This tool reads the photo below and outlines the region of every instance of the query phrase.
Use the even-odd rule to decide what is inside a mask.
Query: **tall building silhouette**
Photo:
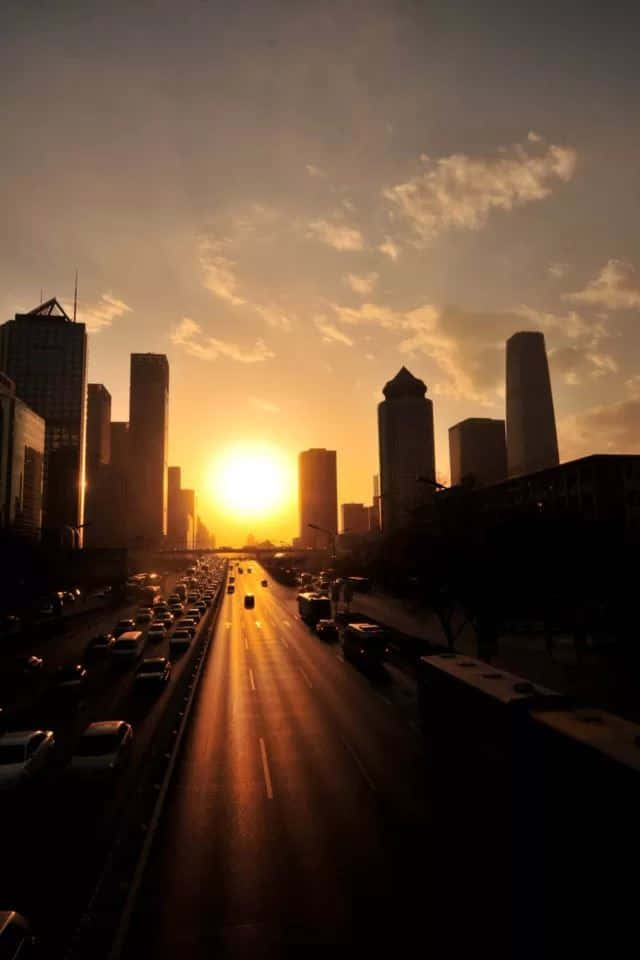
[[[168,466],[167,529],[167,541],[169,546],[176,547],[185,547],[184,540],[182,518],[181,483],[181,468],[177,466]]]
[[[419,481],[418,476],[435,480],[434,426],[432,401],[425,396],[427,388],[424,382],[415,377],[403,366],[396,376],[385,385],[383,392],[385,399],[378,405],[381,516],[383,533],[387,534],[411,525],[416,511],[431,501],[434,489],[430,484]]]
[[[318,448],[304,451],[299,454],[299,499],[300,539],[303,546],[322,549],[332,546],[332,541],[337,533],[337,474],[336,451]],[[322,530],[313,529],[310,524],[321,527]]]
[[[506,351],[506,418],[508,475],[513,476],[530,473],[557,465],[559,461],[557,438],[552,395],[544,335],[540,332],[518,332],[507,340]]]
[[[459,485],[464,479],[472,477],[476,485],[482,486],[503,481],[507,475],[507,464],[505,426],[505,420],[485,418],[468,418],[449,428],[449,441],[451,485]]]
[[[85,547],[106,546],[111,535],[111,514],[112,497],[110,472],[111,424],[111,395],[103,384],[89,383],[88,388],[86,450],[85,532],[84,541]]]
[[[182,545],[187,549],[192,549],[195,545],[197,533],[197,524],[198,520],[196,502],[196,494],[195,490],[182,488],[180,491],[180,503],[181,509],[180,513],[181,529],[180,537]]]
[[[363,534],[369,532],[369,508],[361,503],[345,503],[341,505],[342,519],[342,532],[357,534]]]
[[[0,373],[0,530],[36,539],[40,536],[42,521],[42,503],[45,427],[44,420],[15,395],[15,386],[9,378]]]
[[[169,368],[166,354],[131,354],[130,407],[129,427],[130,441],[130,480],[132,503],[131,527],[133,542],[156,545],[162,542],[167,529],[168,405],[169,379]]]
[[[63,538],[66,528],[73,528],[74,543],[81,547],[83,538],[85,483],[86,400],[87,385],[86,374],[87,340],[85,324],[73,322],[56,299],[52,298],[25,314],[18,314],[0,327],[0,367],[15,383],[17,396],[45,420],[45,447],[43,501],[43,535],[56,539]]]

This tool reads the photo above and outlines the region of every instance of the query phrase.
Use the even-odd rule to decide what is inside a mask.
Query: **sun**
[[[292,490],[291,470],[286,457],[275,448],[242,446],[225,451],[212,465],[210,472],[210,487],[212,495],[221,508],[238,519],[264,516],[278,511],[290,498]]]

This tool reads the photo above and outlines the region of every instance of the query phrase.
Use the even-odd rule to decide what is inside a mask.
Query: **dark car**
[[[235,592],[235,588],[234,584],[229,584],[227,587],[227,592],[228,594],[232,594]]]
[[[334,643],[339,639],[339,630],[336,621],[329,619],[320,619],[316,625],[316,631],[319,637],[325,642]]]
[[[192,636],[196,635],[195,634],[197,625],[195,620],[190,617],[186,617],[179,621],[178,628],[174,633],[174,635],[180,630],[188,630]]]
[[[169,641],[170,654],[176,654],[182,652],[190,646],[192,635],[191,631],[186,627],[179,627],[174,632]]]
[[[124,633],[135,630],[135,623],[133,619],[127,618],[125,619],[121,619],[116,625],[113,631],[113,636],[116,638],[120,636]]]
[[[135,671],[135,679],[136,685],[142,687],[162,685],[168,681],[170,677],[172,668],[171,662],[165,657],[155,657],[151,658],[145,658]]]
[[[247,609],[253,609],[255,606],[255,598],[253,594],[247,593],[244,598],[244,607]]]
[[[16,677],[21,677],[28,679],[42,674],[44,663],[43,658],[33,655],[26,655],[15,658],[10,668],[10,672]]]
[[[69,664],[58,668],[56,672],[52,688],[51,689],[51,695],[57,700],[73,700],[80,699],[86,687],[88,675],[86,668],[81,664]]]
[[[85,659],[96,659],[109,653],[114,642],[114,637],[112,633],[103,633],[95,636],[89,641],[85,650]]]
[[[261,585],[262,587],[266,587],[268,586],[268,582],[267,579],[262,579],[261,581]]]

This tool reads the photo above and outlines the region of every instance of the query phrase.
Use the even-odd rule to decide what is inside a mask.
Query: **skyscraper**
[[[110,427],[110,463],[117,469],[124,472],[128,470],[129,466],[129,422],[112,421]]]
[[[86,368],[87,338],[84,324],[73,322],[56,299],[52,298],[25,314],[18,314],[0,327],[0,368],[15,382],[17,395],[45,420],[44,492],[43,497],[43,533],[59,539],[65,527],[77,528],[76,543],[82,545],[82,524],[84,520],[86,407]]]
[[[45,426],[44,420],[33,411],[15,395],[15,386],[9,378],[0,373],[0,530],[34,538],[40,536],[42,521],[42,502]]]
[[[342,519],[342,532],[358,534],[363,534],[369,532],[369,517],[368,508],[361,503],[345,503],[341,505]]]
[[[459,485],[465,478],[473,477],[476,485],[482,486],[506,480],[507,472],[505,425],[504,420],[485,418],[468,418],[449,428],[449,439],[451,486]]]
[[[170,547],[185,547],[182,520],[181,481],[181,468],[178,466],[168,466],[168,496],[167,519],[167,540]]]
[[[332,546],[333,538],[337,533],[337,476],[336,451],[324,449],[310,449],[299,454],[299,498],[300,538],[304,546],[323,549]],[[322,531],[313,529],[310,524],[321,527]]]
[[[416,378],[403,366],[396,376],[385,385],[383,392],[385,399],[378,407],[382,529],[385,534],[410,526],[417,510],[431,501],[434,487],[418,480],[419,476],[435,480],[434,424],[432,401],[425,396],[427,388],[423,381]]]
[[[187,549],[192,549],[195,545],[195,541],[197,533],[197,523],[196,494],[193,489],[183,489],[180,490],[181,518],[182,529],[181,532],[181,543]]]
[[[98,471],[99,467],[110,462],[111,438],[111,395],[103,384],[91,383],[88,386],[86,472],[87,487],[90,491],[94,473]]]
[[[132,504],[133,508],[131,521],[133,540],[151,545],[161,543],[167,531],[167,488],[169,368],[166,354],[131,354],[130,407],[129,427],[130,439],[130,473]]]
[[[557,465],[559,457],[552,395],[544,335],[540,332],[518,332],[507,340],[506,351],[506,415],[508,476],[525,474]]]

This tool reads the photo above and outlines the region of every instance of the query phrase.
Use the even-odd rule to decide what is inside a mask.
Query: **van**
[[[255,606],[255,598],[253,594],[247,593],[244,598],[244,607],[247,609],[253,609]]]
[[[144,647],[144,636],[143,632],[134,630],[123,633],[116,639],[111,649],[111,655],[114,661],[119,662],[126,662],[138,659],[142,654]]]

